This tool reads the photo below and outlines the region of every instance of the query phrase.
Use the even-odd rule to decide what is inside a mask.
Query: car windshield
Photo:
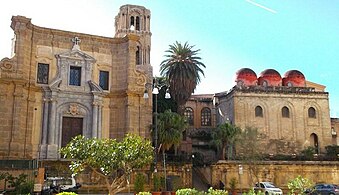
[[[275,186],[271,183],[265,183],[265,186],[268,188],[276,188],[276,186]]]

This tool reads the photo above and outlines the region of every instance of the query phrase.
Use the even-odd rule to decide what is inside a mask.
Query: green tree
[[[162,113],[169,109],[173,112],[177,112],[177,106],[176,101],[172,98],[166,99],[165,96],[167,90],[169,85],[167,79],[164,77],[154,77],[155,86],[164,86],[159,89],[159,93],[157,96],[157,101],[153,101],[153,112],[155,112],[155,102],[157,102],[157,113]],[[153,95],[153,98],[155,98],[155,95]]]
[[[326,147],[325,145],[326,155],[327,157],[334,160],[337,159],[337,155],[339,154],[339,146],[337,145],[327,145]]]
[[[6,179],[7,179],[9,186],[15,189],[9,194],[26,194],[30,193],[33,189],[33,181],[30,181],[28,177],[28,175],[21,173],[18,177],[14,176],[8,174]]]
[[[153,148],[150,141],[136,135],[131,134],[127,134],[125,138],[120,142],[114,139],[85,138],[84,136],[78,136],[74,138],[64,147],[60,151],[64,158],[72,159],[72,162],[70,166],[71,171],[75,174],[82,172],[86,168],[90,168],[95,173],[102,177],[105,181],[107,190],[108,190],[110,195],[115,194],[125,189],[129,183],[129,177],[133,169],[137,168],[141,168],[153,161]]]
[[[168,53],[165,55],[166,59],[161,62],[160,67],[160,74],[168,79],[170,87],[170,91],[171,95],[177,103],[178,109],[178,113],[182,114],[184,110],[183,107],[194,91],[196,87],[201,81],[201,77],[200,74],[204,76],[204,72],[201,67],[205,68],[205,65],[200,61],[202,59],[198,56],[197,56],[200,49],[194,50],[192,46],[187,43],[183,44],[179,42],[175,42],[173,45],[169,45],[169,49],[164,52]]]
[[[259,135],[258,129],[253,127],[245,127],[245,128],[241,133],[238,140],[237,141],[236,145],[239,157],[244,163],[248,165],[249,174],[253,184],[256,182],[259,182],[259,174],[260,170],[257,162],[263,159],[261,152],[260,145],[261,145]]]
[[[306,178],[301,177],[303,176],[298,175],[297,177],[289,181],[287,185],[289,190],[290,190],[288,194],[299,194],[297,195],[305,194],[303,193],[313,185],[312,181]]]
[[[184,117],[170,110],[166,110],[164,113],[160,113],[158,116],[158,131],[160,147],[159,147],[163,153],[167,150],[169,150],[173,145],[174,147],[176,152],[177,147],[181,142],[182,138],[182,134],[184,130],[188,127],[187,123]]]
[[[219,150],[221,149],[221,154],[220,158],[224,160],[225,158],[226,150],[227,152],[227,160],[228,160],[233,157],[233,147],[236,140],[238,136],[241,132],[241,129],[231,124],[226,122],[226,123],[219,125],[212,133],[212,144],[216,145]]]

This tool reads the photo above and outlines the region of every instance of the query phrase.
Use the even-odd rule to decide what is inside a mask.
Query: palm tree
[[[183,107],[194,91],[201,80],[201,75],[205,76],[201,67],[205,68],[205,66],[201,61],[200,63],[201,58],[197,56],[197,55],[200,50],[201,49],[193,50],[194,46],[190,46],[187,42],[183,45],[179,42],[177,42],[172,45],[169,45],[170,48],[166,51],[168,54],[164,56],[168,59],[163,60],[160,65],[160,74],[166,78],[167,76],[170,87],[170,91],[171,95],[177,103],[178,107],[178,113],[181,114],[183,113]]]
[[[163,113],[161,113],[157,116],[159,117],[158,124],[158,131],[160,147],[158,147],[162,150],[163,154],[166,150],[169,150],[173,145],[175,148],[175,152],[177,147],[180,143],[182,139],[182,135],[183,131],[187,128],[187,124],[184,117],[170,110],[167,110]]]
[[[229,160],[233,155],[233,147],[236,140],[238,136],[241,132],[241,129],[231,124],[226,122],[226,123],[219,125],[212,133],[212,143],[217,146],[218,149],[221,149],[221,159],[225,159],[225,156],[227,150],[227,160]]]

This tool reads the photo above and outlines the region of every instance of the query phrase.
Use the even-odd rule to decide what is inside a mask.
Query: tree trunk
[[[227,146],[223,144],[222,148],[221,159],[221,160],[225,160],[226,147]]]

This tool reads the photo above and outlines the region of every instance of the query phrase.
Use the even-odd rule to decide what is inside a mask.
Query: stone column
[[[97,130],[98,124],[97,125],[98,121],[98,104],[97,102],[93,102],[92,111],[93,109],[92,116],[92,137],[95,138],[93,137],[98,137],[98,128]]]
[[[56,111],[56,100],[52,98],[50,100],[50,107],[51,107],[49,111],[50,111],[48,117],[49,115],[48,128],[48,138],[47,143],[50,144],[55,144],[55,133],[56,135],[55,129],[56,123],[55,125]]]
[[[98,129],[98,138],[102,138],[102,106],[103,108],[102,104],[98,106],[98,127],[97,125]]]
[[[48,127],[48,116],[49,118],[48,111],[49,103],[47,99],[44,99],[43,114],[43,123],[42,134],[42,138],[41,143],[42,145],[47,144]]]

